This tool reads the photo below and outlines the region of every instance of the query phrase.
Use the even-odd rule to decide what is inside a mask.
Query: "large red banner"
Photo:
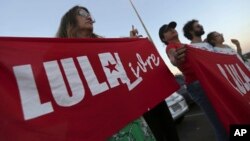
[[[199,49],[189,47],[188,50],[187,60],[191,65],[203,87],[208,97],[216,111],[225,128],[229,131],[229,126],[232,124],[250,124],[250,72],[238,58],[236,55],[232,55],[210,52]]]
[[[45,141],[53,141],[57,140],[70,141],[93,141],[104,140],[111,136],[127,124],[140,116],[145,112],[163,100],[172,93],[177,90],[179,86],[176,82],[174,77],[166,66],[152,43],[146,39],[67,39],[45,38],[5,38],[1,37],[0,43],[0,141]]]

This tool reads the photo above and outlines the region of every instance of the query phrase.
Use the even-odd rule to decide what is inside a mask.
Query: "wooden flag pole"
[[[134,10],[142,25],[150,41],[154,44],[154,43],[145,25],[139,14],[134,5],[132,1],[133,0],[130,0],[130,2]]]

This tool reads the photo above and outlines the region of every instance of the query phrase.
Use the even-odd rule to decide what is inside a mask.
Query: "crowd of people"
[[[223,44],[224,40],[223,35],[215,31],[209,33],[204,41],[201,36],[205,34],[203,27],[198,20],[191,20],[184,25],[183,30],[184,35],[190,42],[189,44],[185,44],[180,41],[176,29],[177,23],[173,21],[167,24],[162,25],[159,30],[159,37],[162,42],[167,45],[166,52],[172,64],[178,68],[182,72],[185,77],[185,81],[187,85],[187,89],[196,103],[203,111],[209,120],[214,129],[216,137],[218,141],[227,141],[229,137],[225,129],[220,121],[217,116],[202,87],[196,77],[192,69],[189,65],[185,63],[185,59],[187,48],[191,46],[193,47],[205,49],[209,51],[225,52],[229,52],[238,53],[242,59],[242,53],[239,41],[235,39],[231,39],[232,43],[236,45],[237,51],[233,50],[230,46]],[[61,20],[61,21],[56,37],[65,38],[104,38],[93,32],[95,20],[92,17],[88,9],[84,7],[80,6],[75,6],[65,13]],[[171,115],[169,109],[164,101],[158,105],[145,114],[140,118],[135,121],[142,123],[146,122],[151,129],[145,128],[145,133],[152,132],[154,136],[150,139],[161,141],[178,141],[179,139],[178,134],[175,128],[174,122]],[[132,28],[130,32],[130,37],[139,37],[137,29]],[[119,132],[109,139],[110,140],[115,140]],[[134,122],[130,123],[133,124]]]
[[[187,85],[187,89],[195,103],[200,106],[200,107],[203,111],[213,127],[214,127],[215,134],[217,138],[217,140],[221,141],[225,141],[228,140],[228,136],[225,129],[216,114],[216,113],[208,99],[202,87],[196,77],[194,71],[189,64],[185,63],[185,61],[186,51],[187,47],[194,46],[198,48],[204,48],[209,51],[213,50],[213,46],[206,42],[202,42],[202,35],[205,33],[202,26],[197,20],[191,20],[186,23],[183,28],[184,34],[185,37],[191,41],[191,43],[189,44],[184,44],[180,42],[177,31],[175,29],[178,23],[174,22],[170,22],[169,24],[164,24],[159,30],[159,36],[162,42],[166,44],[167,45],[166,52],[171,62],[174,66],[178,67],[185,77],[185,81]]]

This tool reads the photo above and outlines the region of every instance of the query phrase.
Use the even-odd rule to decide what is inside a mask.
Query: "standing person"
[[[75,6],[69,10],[62,18],[61,21],[56,37],[65,38],[100,38],[102,37],[98,35],[93,32],[94,30],[93,24],[95,23],[90,13],[87,8],[79,6]],[[155,139],[151,131],[146,123],[142,117],[138,118],[140,119],[135,120],[129,124],[123,129],[119,131],[119,132],[108,139],[108,140],[113,141],[124,139],[130,140],[134,139],[138,140],[155,141]],[[129,36],[133,37],[136,37],[138,33],[137,29],[133,29],[130,33],[131,35]]]
[[[142,117],[128,124],[125,128],[121,130],[110,138],[108,140],[112,141],[124,139],[128,139],[131,140],[136,138],[137,140],[154,141],[156,137],[157,141],[179,141],[177,134],[171,114],[164,100],[164,104],[163,101],[150,111],[144,114],[144,118],[146,119],[147,124]],[[56,37],[65,38],[100,38],[102,37],[94,33],[94,29],[93,25],[95,22],[91,16],[91,15],[87,8],[79,6],[75,6],[68,11],[62,18]],[[139,37],[142,35],[138,35],[138,31],[132,25],[132,29],[130,32],[130,37]],[[140,137],[137,135],[142,135]],[[149,124],[150,130],[148,127]]]
[[[207,42],[211,44],[213,46],[215,51],[217,52],[224,53],[236,54],[238,58],[243,62],[241,63],[244,63],[247,68],[250,69],[250,67],[247,62],[247,58],[246,60],[242,54],[241,45],[240,47],[240,42],[236,39],[231,39],[231,41],[236,47],[236,51],[231,47],[225,44],[223,44],[224,42],[224,38],[222,34],[215,31],[212,32],[210,32],[207,36]]]
[[[238,40],[236,39],[231,39],[231,42],[236,46],[237,50],[237,52],[229,46],[225,44],[222,43],[224,43],[224,39],[223,34],[219,33],[215,31],[211,32],[207,35],[207,42],[211,44],[214,48],[214,50],[218,52],[231,53],[237,53],[241,56],[242,56],[242,52],[240,44]]]
[[[195,102],[199,105],[204,112],[207,117],[214,128],[216,136],[218,141],[226,141],[228,140],[228,136],[225,129],[220,121],[217,116],[215,111],[210,103],[207,98],[204,91],[199,82],[194,72],[189,64],[185,63],[185,49],[182,54],[178,54],[181,53],[176,51],[179,49],[183,49],[190,46],[191,45],[182,44],[179,39],[177,31],[175,30],[176,24],[177,26],[176,22],[171,22],[168,24],[166,24],[162,26],[159,30],[159,36],[162,42],[166,44],[167,46],[166,51],[169,58],[171,62],[174,66],[178,67],[185,77],[185,82],[187,85],[187,89],[191,95],[191,96]],[[179,56],[182,55],[184,56]]]

